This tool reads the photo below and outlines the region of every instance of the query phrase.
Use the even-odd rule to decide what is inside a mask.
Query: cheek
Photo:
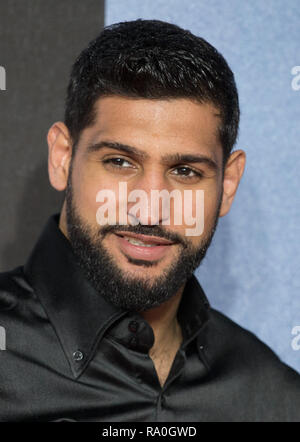
[[[196,218],[200,216],[204,219],[204,224],[210,226],[211,222],[214,220],[219,201],[220,195],[220,191],[216,185],[204,187],[201,190],[199,189],[193,192],[193,196],[188,199],[188,203],[185,208],[187,212],[192,214],[193,218]],[[205,231],[206,229],[205,225],[204,227]]]
[[[192,243],[190,244],[198,245],[202,241],[204,237],[207,237],[214,225],[220,196],[220,191],[218,188],[217,184],[211,183],[211,185],[195,190],[186,192],[185,195],[182,191],[182,203],[177,207],[178,211],[175,211],[174,204],[171,204],[171,222],[168,227],[166,227],[184,237]],[[174,214],[174,210],[177,214],[180,206],[182,215],[181,214],[182,224],[176,224]]]
[[[118,186],[113,183],[108,183],[101,174],[95,174],[87,168],[81,168],[74,172],[72,177],[73,187],[73,196],[76,207],[82,218],[86,220],[91,225],[97,225],[96,213],[100,206],[107,202],[107,200],[100,202],[96,200],[97,196],[101,190],[102,195],[106,194],[105,190],[112,191],[117,196]]]
[[[189,239],[195,244],[197,244],[205,238],[209,236],[211,230],[214,226],[219,203],[220,193],[217,188],[217,186],[212,186],[208,189],[203,189],[196,194],[194,198],[189,211],[193,213],[193,216],[189,219],[194,221],[193,222],[192,228],[186,228],[185,233],[186,237],[190,237]],[[189,224],[191,225],[191,221]]]
[[[213,227],[218,209],[221,196],[221,190],[216,187],[209,192],[208,190],[205,195],[204,206],[204,233],[206,233],[210,231]]]

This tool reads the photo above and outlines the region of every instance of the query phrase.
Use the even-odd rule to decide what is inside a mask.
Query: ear
[[[55,122],[48,131],[47,139],[48,145],[48,170],[50,183],[56,190],[61,191],[65,189],[67,185],[70,161],[72,156],[72,147],[71,138],[68,130],[64,123],[60,122]]]
[[[219,217],[221,217],[225,215],[229,212],[240,181],[242,177],[245,168],[246,158],[246,153],[242,150],[235,150],[230,156],[226,163],[223,180],[223,194]]]

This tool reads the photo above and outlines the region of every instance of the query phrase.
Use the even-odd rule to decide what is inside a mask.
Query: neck
[[[177,312],[181,300],[184,287],[184,284],[173,297],[159,306],[149,310],[140,312],[140,314],[149,324],[153,330],[155,339],[153,347],[150,350],[149,355],[153,357],[161,355],[171,347],[179,347],[182,341],[182,334],[180,326],[177,319]]]

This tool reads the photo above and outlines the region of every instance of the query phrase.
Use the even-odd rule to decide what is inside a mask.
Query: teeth
[[[134,239],[133,238],[124,236],[124,240],[125,239],[129,242],[134,245],[138,245],[146,247],[152,247],[157,245],[155,244],[147,244],[141,241]]]

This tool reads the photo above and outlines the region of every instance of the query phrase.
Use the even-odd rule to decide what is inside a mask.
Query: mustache
[[[158,225],[144,225],[140,224],[133,226],[121,225],[115,224],[117,225],[106,225],[102,227],[99,231],[100,235],[104,236],[110,233],[129,232],[137,234],[142,234],[150,236],[154,236],[158,237],[183,245],[184,247],[188,247],[189,243],[187,239],[181,236],[176,233],[164,230]]]

